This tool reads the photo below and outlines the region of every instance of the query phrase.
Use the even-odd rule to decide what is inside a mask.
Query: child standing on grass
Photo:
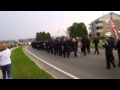
[[[12,79],[11,70],[11,60],[10,55],[11,57],[11,51],[8,49],[6,44],[0,44],[0,66],[2,71],[3,79],[6,79],[6,74],[8,77],[8,79]]]

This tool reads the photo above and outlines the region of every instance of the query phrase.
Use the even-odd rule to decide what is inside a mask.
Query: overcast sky
[[[36,33],[39,32],[46,31],[44,32],[49,32],[52,36],[56,36],[65,35],[64,29],[65,30],[75,22],[84,22],[88,29],[89,24],[94,20],[102,16],[103,14],[106,14],[110,12],[115,12],[116,14],[120,14],[120,11],[103,11],[105,12],[101,11],[0,11],[0,40],[13,40],[22,39],[31,38],[35,38]],[[59,30],[59,34],[58,32]]]

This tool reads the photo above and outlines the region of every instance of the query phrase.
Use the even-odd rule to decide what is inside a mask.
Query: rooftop
[[[113,12],[111,12],[109,13],[104,15],[91,22],[89,25],[91,25],[91,23],[101,19],[101,21],[106,20],[103,18],[105,18],[111,15],[115,15],[119,17],[120,17],[120,15]]]

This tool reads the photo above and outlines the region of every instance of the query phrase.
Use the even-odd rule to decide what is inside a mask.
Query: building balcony
[[[103,23],[100,23],[96,24],[96,28],[98,26],[103,26]]]
[[[99,33],[104,31],[102,30],[104,29],[100,29],[96,30],[97,34],[99,31]]]

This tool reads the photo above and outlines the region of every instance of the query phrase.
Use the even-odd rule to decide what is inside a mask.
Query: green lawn
[[[102,46],[98,46],[98,49],[104,49],[104,47]],[[95,48],[93,44],[92,46],[89,47],[93,49]]]
[[[22,47],[20,47],[12,51],[11,60],[12,58],[12,73],[13,79],[52,79],[54,78],[43,70],[38,67],[35,63],[26,56],[22,50]]]
[[[105,38],[99,38],[99,41],[102,41],[103,44],[105,42]],[[104,49],[103,46],[98,46],[98,49]],[[90,41],[92,44],[94,39],[92,38],[91,37]],[[95,48],[94,45],[94,44],[89,47],[91,48]]]
[[[102,40],[103,44],[105,42],[105,38],[100,38],[99,41]],[[90,41],[92,44],[94,39],[92,38],[91,38]]]

